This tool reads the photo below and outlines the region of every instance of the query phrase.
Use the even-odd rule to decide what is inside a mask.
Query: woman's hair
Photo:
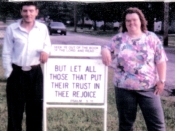
[[[147,30],[147,20],[146,20],[144,15],[141,10],[135,7],[131,7],[127,9],[126,10],[123,14],[122,21],[122,26],[121,24],[122,28],[122,32],[126,32],[127,30],[125,22],[126,18],[126,15],[129,14],[136,13],[138,15],[141,22],[141,30],[144,32],[148,31]]]

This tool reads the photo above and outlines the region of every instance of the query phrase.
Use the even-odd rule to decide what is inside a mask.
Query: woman
[[[137,106],[138,104],[142,111],[147,127],[148,131],[166,131],[165,127],[164,116],[162,108],[159,94],[163,91],[166,77],[166,64],[167,58],[161,42],[157,36],[152,32],[147,31],[147,22],[141,10],[137,8],[128,8],[124,13],[123,18],[122,29],[122,33],[115,35],[112,39],[110,43],[103,47],[102,52],[102,60],[105,65],[114,67],[114,82],[116,98],[116,103],[119,116],[119,131],[133,131],[133,124],[136,118]],[[115,58],[111,63],[111,53],[114,53]]]

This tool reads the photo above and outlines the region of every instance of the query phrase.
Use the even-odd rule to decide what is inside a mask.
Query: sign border
[[[66,103],[62,104],[63,103],[57,103],[53,104],[51,103],[47,103],[43,98],[43,131],[47,131],[47,109],[50,108],[86,108],[99,109],[103,109],[104,116],[103,114],[104,119],[102,120],[104,120],[103,124],[104,128],[103,126],[104,131],[107,131],[107,104],[108,88],[108,81],[107,83],[108,79],[108,68],[109,67],[105,66],[105,72],[104,76],[106,80],[105,79],[104,86],[104,103],[100,104],[101,105],[97,104],[89,103],[85,104],[87,103],[80,104],[78,105],[77,103],[73,104]],[[46,84],[47,86],[46,80],[47,82],[47,77],[44,75],[44,82],[43,97],[44,99]],[[44,67],[43,74],[48,74],[47,73],[47,63],[45,63],[43,69]],[[49,58],[59,58],[59,56],[55,57],[50,56]],[[90,55],[89,59],[91,58],[95,59],[92,57]],[[75,58],[71,58],[74,59],[78,59],[77,57]],[[95,58],[96,59],[101,59],[101,57],[99,58]],[[80,57],[82,58],[81,55]]]

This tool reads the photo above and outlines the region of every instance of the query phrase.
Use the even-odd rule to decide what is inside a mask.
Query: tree
[[[87,5],[86,12],[90,18],[90,19],[94,21],[95,24],[97,20],[98,21],[104,21],[104,27],[103,29],[105,32],[106,28],[106,22],[113,22],[116,18],[119,15],[115,15],[118,14],[119,9],[117,8],[115,8],[116,1],[115,3],[114,3],[91,3]],[[96,29],[96,27],[93,28]]]
[[[163,6],[163,2],[109,2],[105,3],[89,3],[87,6],[86,12],[90,18],[91,19],[95,21],[104,21],[104,25],[106,22],[113,22],[117,21],[120,22],[122,18],[123,11],[130,7],[136,7],[142,10],[148,22],[148,28],[149,30],[153,30],[154,18],[157,18],[157,20],[163,20],[163,9],[162,11]],[[104,32],[105,30],[105,25],[104,26]]]
[[[6,2],[1,2],[0,5],[0,14],[1,20],[5,23],[6,23],[6,19],[9,17],[15,19],[16,19],[20,17],[20,3]]]
[[[40,16],[42,16],[46,18],[47,16],[51,17],[49,18],[55,21],[60,21],[64,23],[66,23],[69,19],[69,21],[72,20],[73,20],[73,12],[72,14],[73,8],[73,3],[69,2],[50,2],[46,1],[48,2],[38,2],[40,5]]]
[[[169,22],[169,4],[170,3],[166,2],[164,4],[164,34],[163,38],[164,42],[164,46],[168,46],[168,36]]]
[[[86,8],[86,5],[88,4],[79,2],[77,4],[77,12],[76,10],[77,14],[77,21],[80,21],[78,20],[82,21],[81,26],[82,29],[84,26],[84,19],[86,16],[85,12]]]
[[[75,1],[74,6],[74,32],[77,32],[77,3]]]

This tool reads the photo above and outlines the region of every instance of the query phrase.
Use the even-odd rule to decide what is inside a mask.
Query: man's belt
[[[38,67],[39,65],[40,67],[40,64],[36,65],[28,66],[19,66],[15,64],[12,64],[13,69],[14,68],[17,68],[22,70],[25,71],[29,71],[33,69]]]

